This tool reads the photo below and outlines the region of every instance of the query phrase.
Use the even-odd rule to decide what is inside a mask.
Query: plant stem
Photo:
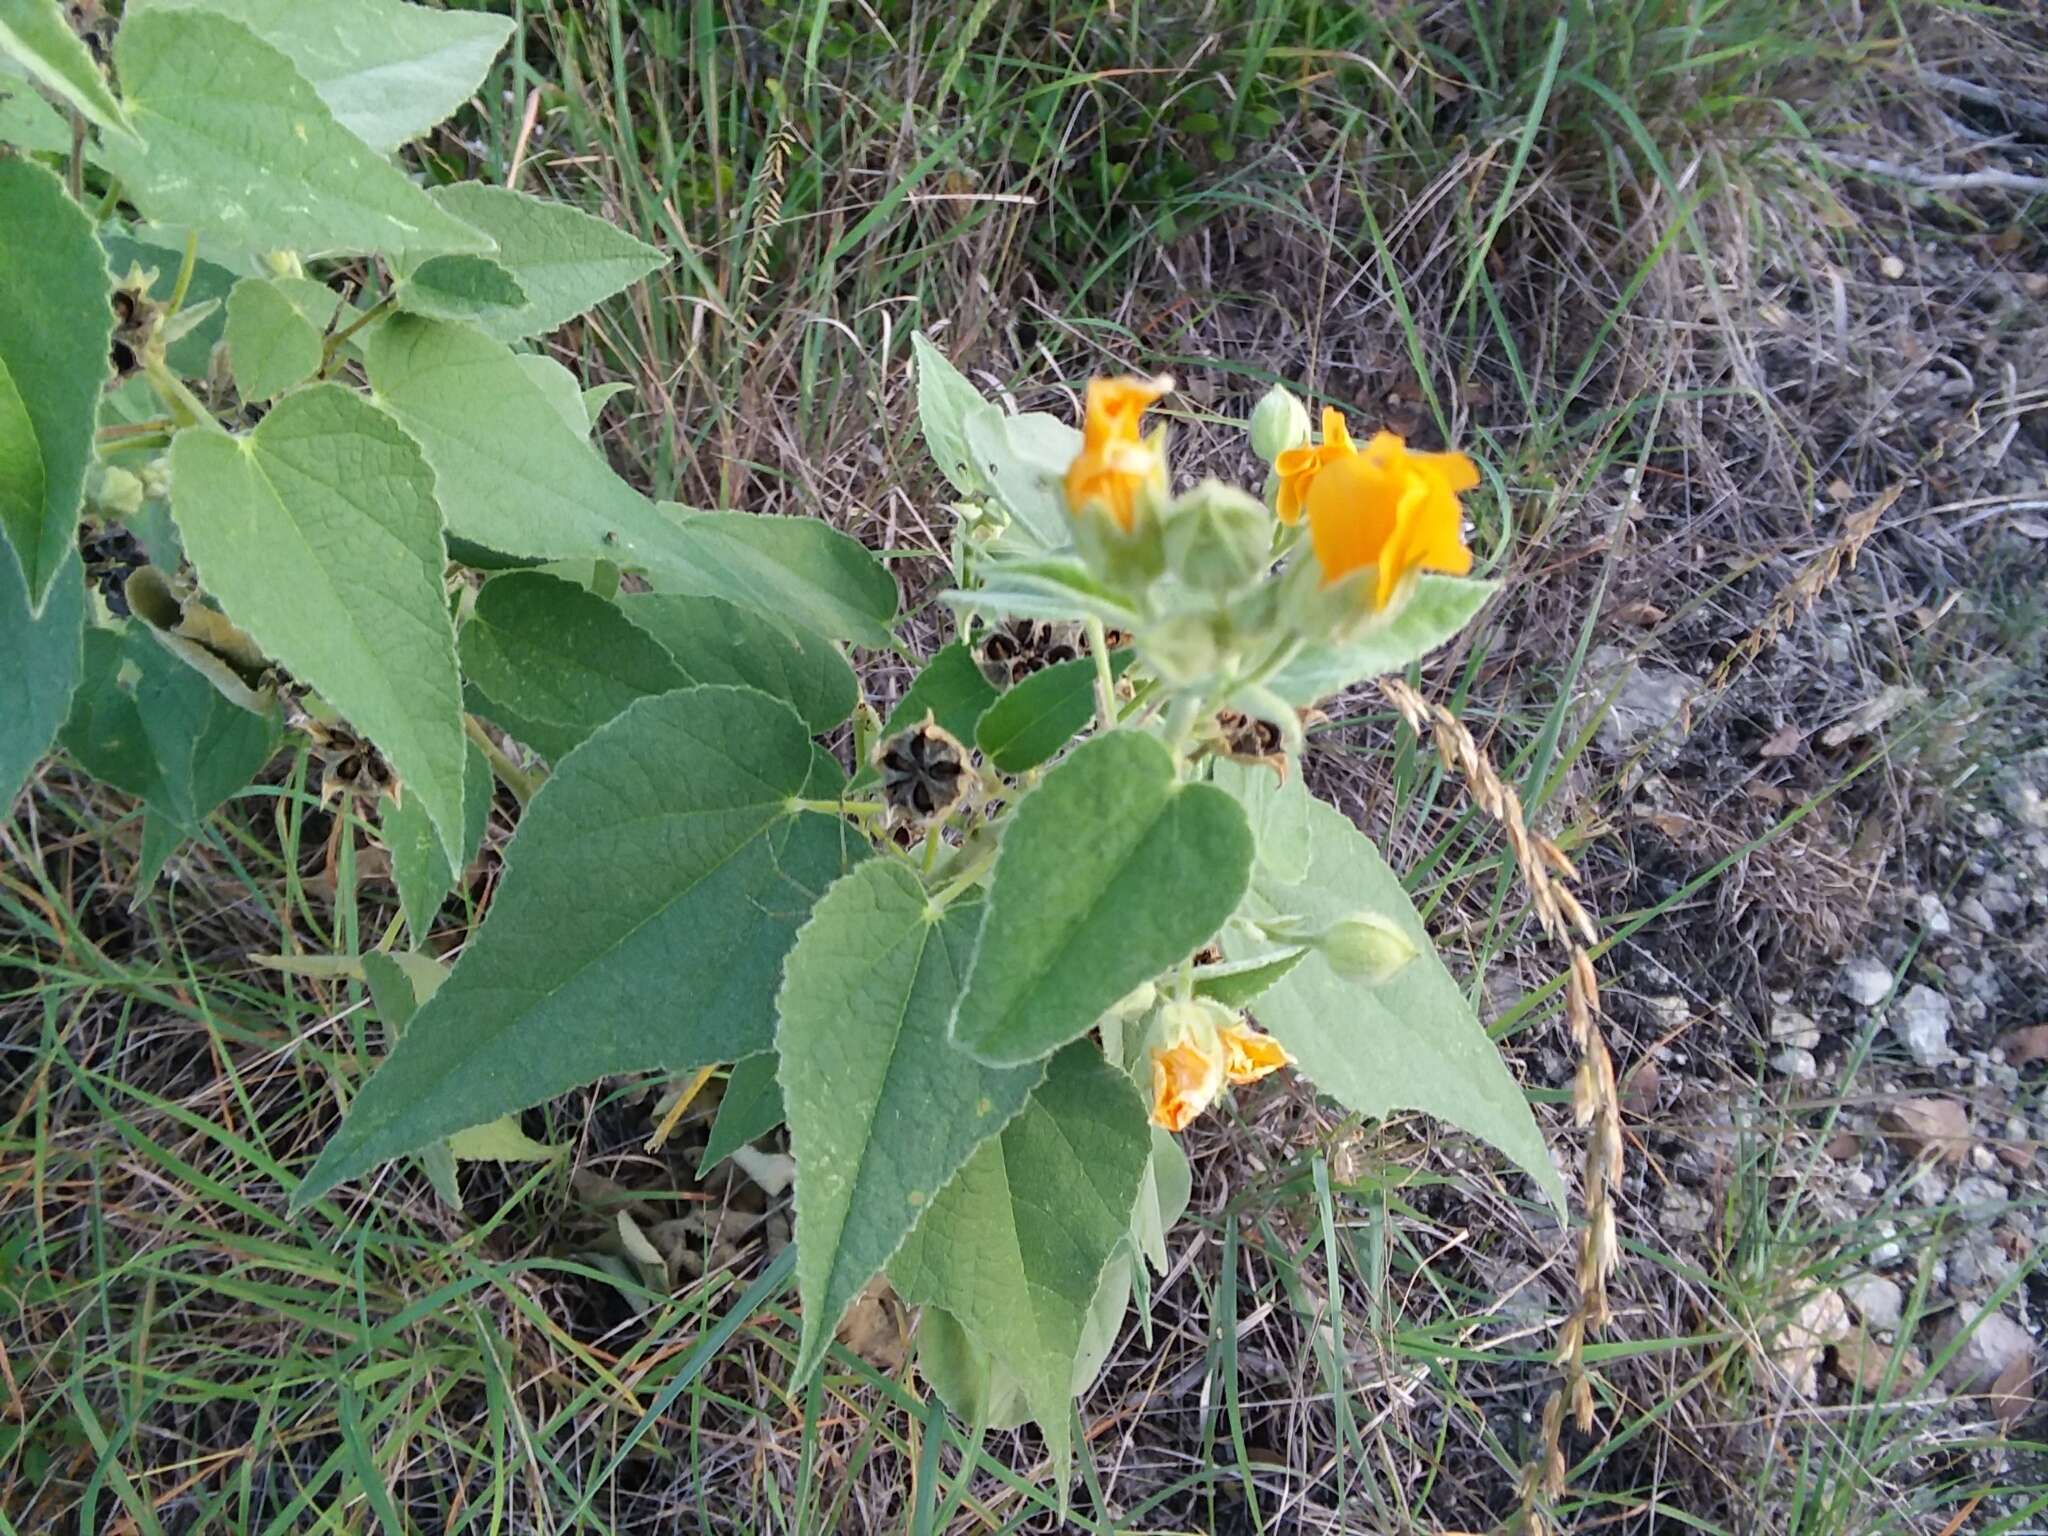
[[[1117,724],[1115,683],[1104,626],[1099,616],[1089,615],[1083,621],[1095,667],[1095,674],[1098,732],[1108,732]]]
[[[393,306],[395,299],[388,295],[340,330],[329,334],[323,343],[322,357],[319,371],[322,376],[326,374],[343,344]]]
[[[518,766],[494,740],[475,716],[464,713],[464,728],[467,735],[484,753],[494,773],[506,785],[523,811],[540,785],[540,778]]]
[[[180,267],[173,290],[166,303],[163,319],[167,320],[175,316],[181,307],[187,294],[196,267],[197,251],[197,231],[188,231]]]
[[[873,816],[883,814],[886,808],[876,802],[862,801],[812,799],[797,798],[789,802],[793,808],[814,811],[826,814],[841,814],[851,816]]]

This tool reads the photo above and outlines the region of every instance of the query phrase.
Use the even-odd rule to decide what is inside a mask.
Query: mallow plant
[[[902,649],[896,580],[827,521],[657,504],[616,475],[590,439],[603,403],[536,341],[656,268],[662,254],[579,210],[478,182],[426,186],[393,155],[473,94],[509,34],[506,20],[378,0],[133,0],[97,57],[50,0],[0,0],[0,794],[10,799],[51,745],[143,807],[142,882],[292,740],[387,850],[400,913],[347,970],[368,980],[386,1027],[381,1058],[336,1057],[347,1115],[289,1198],[341,1220],[334,1193],[411,1157],[448,1189],[460,1158],[500,1155],[521,1109],[609,1075],[730,1070],[717,1139],[729,1145],[785,1128],[795,1163],[796,1379],[817,1371],[845,1311],[879,1277],[918,1313],[918,1368],[955,1412],[978,1425],[1036,1421],[1063,1476],[1073,1409],[1168,1250],[1191,1185],[1179,1133],[1277,1074],[1367,1117],[1415,1108],[1470,1129],[1562,1203],[1562,1188],[1525,1099],[1373,842],[1306,787],[1302,723],[1332,693],[1408,666],[1456,634],[1487,601],[1462,531],[1475,465],[1268,394],[1248,426],[1270,475],[1255,489],[1175,476],[1166,378],[1092,380],[1077,425],[989,403],[923,335],[913,340],[918,422],[955,501],[947,604],[952,634],[882,717],[865,703],[852,651]],[[451,969],[424,953],[427,933],[473,859],[498,785],[518,811],[501,881]]]

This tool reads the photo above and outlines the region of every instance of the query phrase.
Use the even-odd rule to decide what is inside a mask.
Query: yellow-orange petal
[[[1331,457],[1352,453],[1356,451],[1349,434],[1347,421],[1342,411],[1333,407],[1324,407],[1321,412],[1322,446]]]
[[[1255,1082],[1292,1062],[1292,1058],[1278,1042],[1270,1036],[1243,1026],[1223,1027],[1219,1032],[1225,1051],[1227,1080],[1232,1084],[1239,1085]]]
[[[1137,442],[1141,437],[1140,421],[1144,411],[1171,390],[1173,381],[1167,376],[1144,379],[1125,376],[1092,379],[1086,389],[1083,424],[1084,445],[1098,449],[1116,441]]]
[[[1384,431],[1373,434],[1361,451],[1319,470],[1305,499],[1312,546],[1326,585],[1374,566],[1373,605],[1384,608],[1408,575],[1421,568],[1463,575],[1471,569],[1471,553],[1464,543],[1458,492],[1477,484],[1477,469],[1465,455],[1453,453],[1411,454],[1400,437]]]
[[[1152,1051],[1153,1100],[1151,1122],[1177,1134],[1211,1105],[1226,1080],[1224,1054],[1205,1052],[1189,1040],[1169,1047]]]

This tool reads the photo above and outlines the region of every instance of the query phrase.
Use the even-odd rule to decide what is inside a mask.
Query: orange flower
[[[1401,437],[1380,431],[1360,450],[1320,466],[1306,492],[1306,506],[1313,550],[1327,586],[1369,566],[1378,568],[1372,606],[1384,609],[1405,577],[1420,568],[1462,576],[1471,569],[1472,557],[1463,540],[1459,493],[1477,486],[1479,476],[1471,460],[1461,453],[1410,453]]]
[[[1070,512],[1077,517],[1090,510],[1106,511],[1126,534],[1135,529],[1139,493],[1149,488],[1164,494],[1166,473],[1161,432],[1146,440],[1140,433],[1141,414],[1172,388],[1172,379],[1162,376],[1147,380],[1125,377],[1092,380],[1087,387],[1083,425],[1083,446],[1064,476],[1064,491]]]
[[[1224,1047],[1227,1079],[1233,1086],[1252,1083],[1291,1063],[1292,1059],[1279,1042],[1270,1036],[1241,1025],[1228,1025],[1218,1031]]]
[[[1171,1047],[1152,1052],[1153,1104],[1151,1121],[1172,1133],[1181,1132],[1214,1101],[1225,1081],[1225,1055],[1220,1051],[1206,1051],[1194,1040],[1185,1040]]]
[[[1274,515],[1291,526],[1299,520],[1311,486],[1320,471],[1332,462],[1356,454],[1342,411],[1326,407],[1322,411],[1322,443],[1285,450],[1274,460],[1274,470],[1279,482]]]

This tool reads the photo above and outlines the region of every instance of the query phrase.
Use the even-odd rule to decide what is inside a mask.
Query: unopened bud
[[[1360,912],[1335,922],[1312,942],[1334,970],[1351,979],[1378,985],[1390,979],[1418,955],[1417,946],[1399,927],[1377,914]]]
[[[1274,520],[1265,506],[1245,493],[1209,479],[1185,494],[1170,508],[1165,525],[1165,546],[1168,565],[1184,582],[1197,589],[1220,594],[1232,592],[1257,578],[1270,562]]]
[[[102,464],[96,466],[86,499],[94,512],[104,517],[123,519],[134,516],[142,509],[146,492],[144,481],[129,470],[117,466]]]
[[[1308,444],[1311,434],[1311,421],[1305,405],[1285,387],[1276,385],[1266,393],[1255,408],[1250,419],[1250,435],[1254,452],[1270,466],[1282,452]]]

